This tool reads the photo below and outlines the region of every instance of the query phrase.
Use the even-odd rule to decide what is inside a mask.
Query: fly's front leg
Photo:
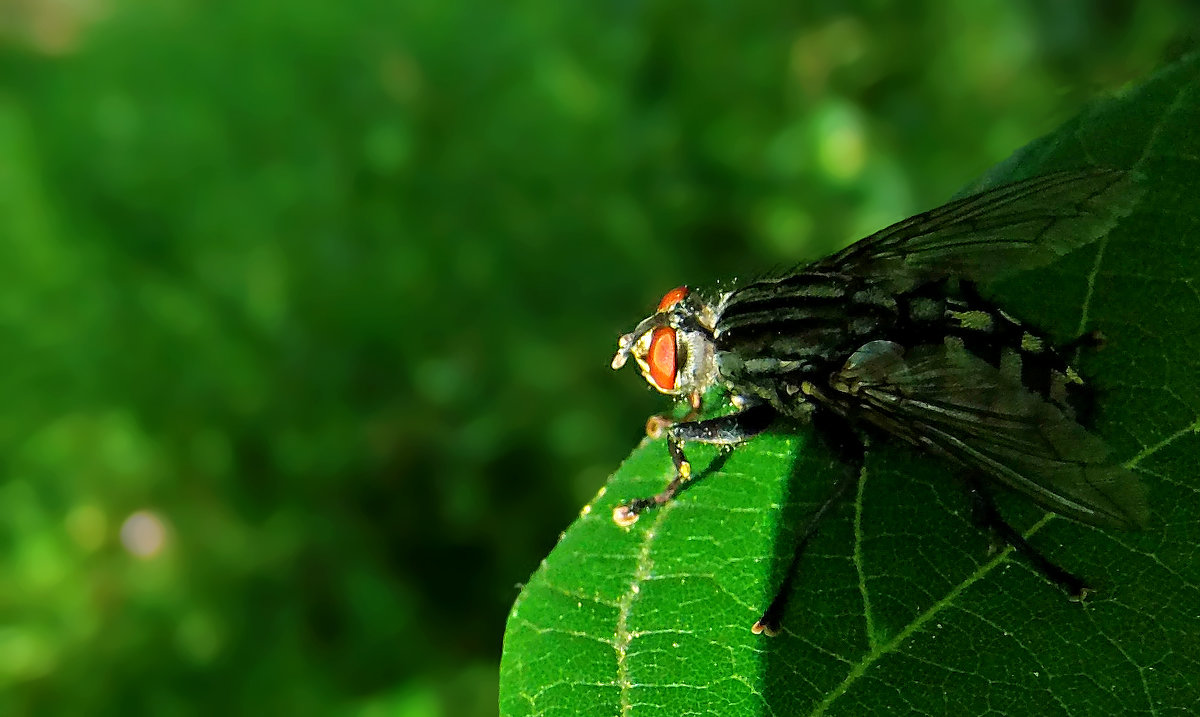
[[[613,519],[619,526],[631,526],[644,510],[670,502],[692,475],[692,467],[684,452],[684,444],[689,441],[725,446],[733,446],[743,443],[766,430],[777,414],[768,405],[755,405],[735,414],[698,421],[674,423],[665,429],[668,448],[674,467],[674,477],[663,491],[651,497],[636,499],[614,509]]]

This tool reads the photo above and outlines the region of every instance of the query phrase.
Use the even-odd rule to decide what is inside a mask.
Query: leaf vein
[[[630,677],[628,660],[629,648],[637,634],[630,629],[629,620],[633,606],[640,592],[642,582],[649,578],[653,567],[653,561],[650,557],[659,526],[675,505],[674,501],[662,506],[652,513],[652,522],[643,535],[636,561],[633,577],[628,588],[618,600],[617,621],[613,644],[617,658],[617,681],[619,688],[619,702],[622,716],[627,716],[632,712],[633,704],[630,698],[633,684]]]
[[[1117,650],[1120,654],[1137,672],[1150,715],[1158,715],[1151,695],[1150,688],[1146,678],[1145,667],[1137,663],[1121,645],[1119,641],[1115,640],[1110,636],[1097,628],[1098,633],[1104,636],[1105,640]],[[1088,613],[1088,619],[1095,626],[1095,619]]]
[[[878,644],[871,603],[866,581],[863,547],[863,535],[862,524],[864,497],[867,474],[867,469],[865,465],[860,470],[856,496],[854,504],[855,511],[854,526],[854,545],[853,560],[858,578],[858,586],[862,597],[866,636],[869,650],[875,650]]]
[[[1124,463],[1124,467],[1131,469],[1135,468],[1138,464],[1162,450],[1168,447],[1176,441],[1190,434],[1200,433],[1200,418],[1197,419],[1188,425],[1171,434],[1159,442],[1144,449]]]
[[[1006,562],[1014,548],[1008,547],[999,553],[949,590],[946,595],[919,614],[890,640],[870,651],[856,664],[851,669],[840,684],[829,692],[811,713],[812,717],[823,714],[830,705],[843,695],[860,679],[866,676],[868,669],[881,658],[898,650],[908,639],[942,611],[954,605],[954,600],[971,585],[983,578],[999,565]],[[1054,518],[1054,514],[1047,514],[1024,533],[1025,539],[1031,537]]]

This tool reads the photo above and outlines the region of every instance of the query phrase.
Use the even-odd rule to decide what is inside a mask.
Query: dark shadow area
[[[761,635],[765,700],[776,714],[798,714],[811,706],[812,691],[804,688],[806,683],[825,684],[827,679],[833,679],[839,667],[844,672],[844,663],[826,664],[813,656],[814,641],[806,637],[815,631],[824,632],[846,622],[844,617],[814,623],[813,598],[830,593],[826,588],[830,580],[845,580],[830,573],[831,556],[849,546],[853,516],[844,509],[855,491],[852,484],[829,508],[808,539],[789,585],[779,633],[775,636]],[[836,450],[813,429],[801,431],[803,440],[789,472],[770,573],[771,577],[762,591],[762,606],[765,611],[788,579],[796,549],[804,531],[814,516],[828,500],[849,467]],[[829,670],[826,680],[818,679],[816,673]],[[796,679],[800,669],[806,671],[804,680]]]

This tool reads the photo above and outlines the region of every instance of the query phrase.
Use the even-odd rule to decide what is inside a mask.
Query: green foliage
[[[943,199],[961,183],[1068,116],[1099,89],[1118,87],[1178,54],[1180,28],[1200,27],[1191,2],[844,1],[836,3],[496,0],[0,0],[0,715],[493,714],[504,617],[527,576],[635,438],[658,397],[606,367],[617,334],[669,286],[761,271],[817,255],[846,239]],[[158,553],[131,553],[122,527],[152,533],[156,517],[166,538]]]
[[[1199,703],[1200,625],[1194,606],[1200,602],[1200,488],[1193,472],[1200,449],[1200,362],[1193,337],[1200,334],[1200,218],[1193,200],[1200,192],[1200,56],[1193,55],[1120,97],[1095,104],[1055,132],[1031,144],[988,175],[989,183],[1080,165],[1124,166],[1144,175],[1146,196],[1108,238],[1047,268],[993,287],[1006,306],[1064,339],[1097,327],[1109,338],[1108,348],[1082,357],[1082,369],[1102,387],[1098,430],[1147,484],[1155,517],[1145,532],[1106,532],[1042,513],[1014,497],[1002,505],[1037,546],[1100,587],[1087,604],[1073,604],[1009,549],[991,556],[944,464],[889,445],[873,446],[857,494],[831,515],[806,554],[783,634],[773,639],[749,631],[784,572],[796,525],[824,495],[839,469],[805,434],[764,436],[737,450],[674,501],[624,530],[610,520],[616,504],[658,491],[672,473],[664,445],[648,441],[633,452],[529,581],[509,616],[501,678],[501,707],[504,715],[633,714],[1029,714],[1101,714],[1184,711]],[[695,449],[700,467],[715,456]]]

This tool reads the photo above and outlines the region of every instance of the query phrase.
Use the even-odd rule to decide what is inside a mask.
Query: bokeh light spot
[[[124,547],[132,554],[140,558],[149,559],[159,554],[163,549],[167,541],[167,530],[166,525],[160,516],[151,511],[137,511],[129,516],[122,525],[120,532],[121,541]]]
[[[867,140],[863,123],[856,108],[846,103],[832,102],[821,111],[816,119],[817,160],[821,169],[829,178],[839,182],[846,182],[856,179],[864,169],[867,156]]]

